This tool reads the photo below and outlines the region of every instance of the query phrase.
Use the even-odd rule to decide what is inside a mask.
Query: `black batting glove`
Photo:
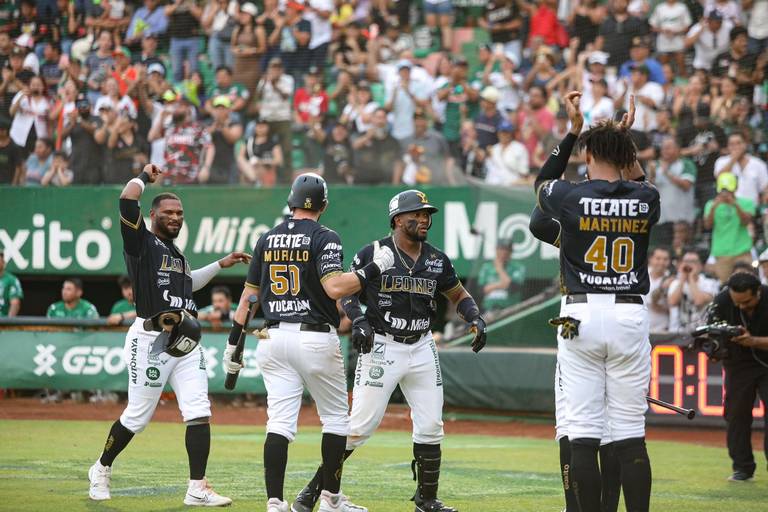
[[[373,344],[374,334],[371,326],[364,315],[353,320],[352,337],[352,344],[359,353],[364,354],[371,352]]]
[[[487,331],[486,323],[482,317],[479,316],[470,323],[470,331],[474,332],[475,336],[471,344],[472,350],[476,353],[483,349],[486,344]]]

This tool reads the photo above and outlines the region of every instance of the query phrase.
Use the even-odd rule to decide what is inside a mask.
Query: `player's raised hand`
[[[376,264],[382,273],[394,266],[394,255],[392,251],[389,247],[380,245],[378,241],[373,242],[373,263]]]
[[[564,101],[568,117],[571,123],[571,127],[570,132],[573,134],[578,136],[581,132],[584,122],[584,118],[582,113],[580,110],[580,100],[582,93],[578,91],[571,91],[564,96]]]
[[[479,316],[470,323],[470,332],[476,333],[471,345],[473,352],[478,353],[486,345],[487,331],[486,323],[482,317]]]
[[[162,171],[160,167],[156,165],[152,164],[148,164],[143,168],[143,172],[147,174],[149,178],[148,181],[151,183],[155,183],[162,173]]]
[[[632,127],[635,119],[635,99],[634,94],[630,94],[629,101],[629,108],[628,112],[623,115],[619,126],[621,129],[628,130]]]
[[[228,268],[238,263],[248,264],[251,259],[251,255],[243,252],[233,252],[218,261],[221,268]]]

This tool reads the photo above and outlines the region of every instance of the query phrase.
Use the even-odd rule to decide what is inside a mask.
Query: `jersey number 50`
[[[612,243],[610,249],[610,254],[607,253],[608,245],[607,236],[601,235],[596,238],[585,254],[584,260],[592,265],[593,272],[607,272],[609,257],[611,264],[611,269],[616,273],[626,273],[632,270],[634,261],[634,242],[631,238],[623,237],[616,238]]]
[[[298,266],[294,265],[276,264],[270,265],[270,272],[271,290],[274,295],[284,295],[290,290],[291,295],[295,296],[299,294],[301,288],[300,279],[300,270]]]

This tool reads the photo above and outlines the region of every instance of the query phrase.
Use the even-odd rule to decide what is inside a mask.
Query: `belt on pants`
[[[423,337],[424,333],[406,336],[407,335],[395,335],[379,329],[374,329],[374,333],[390,338],[396,342],[408,345],[414,344],[419,341]]]
[[[616,294],[614,301],[615,304],[637,304],[641,305],[645,303],[642,295],[626,295]],[[566,304],[588,303],[588,295],[583,293],[566,295]]]
[[[299,331],[317,332],[326,333],[331,332],[331,327],[329,324],[323,323],[312,324],[308,323],[300,323]],[[278,327],[281,322],[279,321],[269,321],[265,322],[265,328],[273,328]]]

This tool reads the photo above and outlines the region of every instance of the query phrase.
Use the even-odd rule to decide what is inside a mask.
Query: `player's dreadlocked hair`
[[[597,123],[581,134],[578,140],[578,150],[585,149],[597,160],[616,165],[619,170],[634,168],[636,159],[636,147],[630,135],[629,131],[621,127],[617,122],[610,120],[605,120]]]

